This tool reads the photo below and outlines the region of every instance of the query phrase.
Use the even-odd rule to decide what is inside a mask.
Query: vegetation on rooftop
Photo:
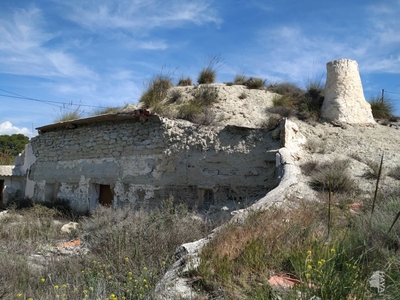
[[[173,85],[171,77],[167,75],[159,74],[149,81],[146,91],[141,95],[140,101],[144,106],[146,108],[153,108],[151,109],[157,108],[160,104],[166,97],[168,91]]]
[[[205,66],[200,72],[197,80],[198,84],[208,84],[215,83],[216,77],[216,73],[217,69],[221,66],[223,62],[221,56],[222,55],[215,55],[207,58]]]
[[[300,119],[304,120],[307,119],[316,120],[318,119],[324,98],[324,90],[320,82],[315,81],[308,84],[305,91],[293,83],[285,82],[282,83],[269,85],[267,89],[272,92],[280,94],[273,99],[274,107],[270,109],[270,112],[279,114],[285,117],[296,116]]]
[[[54,123],[63,122],[79,119],[83,118],[85,114],[85,113],[81,108],[81,103],[77,104],[70,102],[71,103],[65,105],[57,112],[55,117],[54,118]]]

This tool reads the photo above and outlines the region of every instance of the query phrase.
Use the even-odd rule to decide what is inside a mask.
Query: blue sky
[[[239,73],[265,78],[270,83],[289,81],[304,87],[310,80],[325,80],[327,62],[341,57],[357,60],[366,98],[379,95],[382,89],[386,91],[385,96],[390,97],[396,106],[396,113],[400,116],[400,0],[314,1],[283,0],[279,1],[245,0],[121,0],[117,1],[107,0],[1,0],[0,5],[0,112],[0,134],[23,133],[31,137],[33,128],[52,123],[57,115],[80,104],[80,108],[87,114],[99,107],[122,106],[128,103],[137,103],[147,81],[160,72],[172,75],[176,82],[182,76],[190,76],[195,83],[199,72],[205,65],[207,58],[220,54],[223,62],[217,70],[217,82],[232,81],[235,75]],[[17,98],[20,96],[41,100],[46,102]]]

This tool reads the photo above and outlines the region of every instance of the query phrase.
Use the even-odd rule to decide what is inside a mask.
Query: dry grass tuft
[[[79,230],[71,235],[60,232],[60,226],[72,220],[57,209],[36,205],[31,208],[20,210],[10,210],[6,216],[0,219],[0,267],[1,281],[0,291],[4,299],[26,299],[30,298],[47,300],[62,299],[112,299],[112,293],[119,299],[144,299],[174,260],[174,251],[183,243],[198,239],[208,234],[211,225],[193,217],[193,213],[183,205],[175,204],[170,200],[165,202],[162,207],[151,211],[119,209],[115,210],[99,206],[93,215],[72,219],[79,223]],[[79,243],[75,243],[73,248],[81,254],[60,256],[51,253],[54,247],[72,239],[79,239]],[[80,247],[89,249],[88,254],[84,255]]]

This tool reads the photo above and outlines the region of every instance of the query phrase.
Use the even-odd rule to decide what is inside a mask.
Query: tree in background
[[[24,149],[26,144],[29,143],[29,138],[22,134],[14,134],[10,135],[0,135],[0,165],[9,165],[14,163],[15,157],[19,155]]]

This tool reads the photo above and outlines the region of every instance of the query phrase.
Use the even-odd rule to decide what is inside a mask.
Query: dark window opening
[[[204,190],[204,203],[205,207],[209,207],[210,205],[214,205],[214,194],[213,190],[209,189],[205,189],[207,190]]]
[[[4,180],[0,180],[0,205],[3,204],[3,194],[4,184]]]
[[[109,207],[112,205],[113,197],[113,196],[110,185],[100,185],[100,189],[99,202],[101,205]]]

